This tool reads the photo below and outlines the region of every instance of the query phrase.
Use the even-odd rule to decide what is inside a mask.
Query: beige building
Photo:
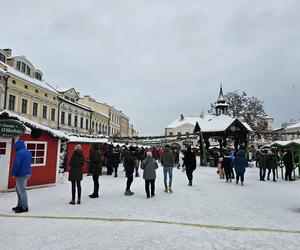
[[[110,106],[104,103],[97,102],[96,100],[92,98],[88,95],[84,96],[84,97],[79,99],[79,103],[83,105],[88,106],[94,110],[94,111],[92,119],[92,124],[91,128],[93,133],[100,134],[109,135],[109,130],[110,118],[109,113],[110,115]]]
[[[128,137],[129,135],[129,118],[123,114],[120,119],[120,133],[122,137]]]
[[[283,133],[281,134],[283,134],[281,139],[284,140],[291,140],[300,139],[300,121],[292,120],[288,121],[290,122],[286,122],[282,123],[280,131]]]
[[[1,82],[0,87],[1,103],[1,109],[7,109],[23,116],[31,120],[52,128],[57,128],[58,126],[57,112],[58,104],[58,97],[59,93],[48,83],[44,81],[42,71],[35,68],[31,62],[25,56],[12,56],[12,51],[9,49],[0,50],[0,68]]]

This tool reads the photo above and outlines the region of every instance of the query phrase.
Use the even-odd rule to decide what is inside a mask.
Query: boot
[[[77,204],[81,204],[81,202],[80,198],[78,198],[77,203]]]
[[[192,181],[189,181],[188,186],[192,186]]]
[[[123,195],[127,196],[131,196],[135,193],[129,190],[124,192],[126,193]]]
[[[241,186],[244,186],[243,182],[241,182]]]
[[[75,199],[72,199],[69,203],[69,204],[74,205],[75,205]]]
[[[166,187],[164,190],[165,193],[168,193],[168,189]]]
[[[169,192],[172,193],[173,193],[173,191],[171,187],[169,187]]]
[[[98,194],[94,194],[94,193],[88,196],[91,198],[98,198],[100,196]]]

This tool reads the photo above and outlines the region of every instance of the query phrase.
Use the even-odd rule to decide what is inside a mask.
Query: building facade
[[[11,56],[11,50],[7,49],[1,51],[0,71],[2,76],[1,79],[1,100],[3,109],[6,109],[10,111],[21,115],[33,121],[52,128],[57,128],[58,124],[57,116],[58,98],[59,93],[50,85],[43,80],[43,74],[40,70],[36,69],[30,61],[24,57],[16,56]],[[3,96],[3,84],[5,88]]]
[[[123,113],[120,119],[120,133],[121,137],[128,137],[129,135],[129,118],[125,115]]]
[[[58,90],[60,94],[59,101],[59,129],[65,131],[73,133],[84,134],[88,134],[92,133],[94,128],[92,126],[92,116],[93,110],[89,107],[78,102],[80,97],[78,92],[73,88],[65,89]]]

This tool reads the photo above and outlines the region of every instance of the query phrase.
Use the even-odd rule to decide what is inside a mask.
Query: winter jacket
[[[125,153],[123,160],[124,161],[123,164],[126,172],[126,176],[128,176],[128,174],[132,174],[134,173],[135,165],[135,158],[128,152],[129,153]]]
[[[83,171],[82,169],[85,163],[85,159],[82,150],[75,150],[73,153],[69,164],[71,168],[70,167],[69,177],[69,181],[82,181]]]
[[[276,162],[274,154],[267,154],[266,163],[268,169],[275,169],[276,167]]]
[[[233,166],[236,172],[236,173],[241,174],[243,174],[246,170],[246,168],[248,164],[248,162],[246,158],[245,153],[243,150],[240,150],[237,154],[234,160],[233,161]]]
[[[92,161],[93,168],[93,172],[91,172],[95,175],[102,175],[102,162],[101,155],[99,150],[97,150],[92,152],[90,161]]]
[[[143,178],[146,180],[152,180],[156,179],[156,171],[155,171],[158,167],[158,165],[155,159],[151,157],[147,157],[142,161],[141,168],[142,169],[144,170],[143,174]]]
[[[108,167],[113,169],[117,167],[120,162],[120,157],[118,152],[116,151],[110,150],[112,151],[109,151],[107,159],[107,165]]]
[[[225,169],[232,169],[232,161],[231,156],[224,156],[222,163],[222,168]]]
[[[291,151],[287,151],[283,156],[283,161],[286,168],[288,168],[292,169],[293,167],[293,159]]]
[[[186,150],[188,151],[184,154],[184,159],[183,159],[185,167],[186,167],[186,171],[194,171],[196,168],[196,157],[194,153],[190,150]]]
[[[22,177],[27,175],[31,175],[32,171],[31,165],[32,161],[32,157],[31,152],[26,149],[25,144],[23,140],[18,140],[14,145],[14,147],[16,151],[16,153],[13,166],[11,175],[15,177]]]
[[[258,163],[258,167],[264,169],[267,167],[267,157],[264,153],[260,153],[258,156],[258,160],[257,158]]]
[[[169,148],[165,148],[165,149],[161,156],[161,164],[164,166],[173,167],[174,165],[174,160],[173,155]]]

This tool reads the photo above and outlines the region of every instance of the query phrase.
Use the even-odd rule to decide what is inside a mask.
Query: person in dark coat
[[[224,169],[226,180],[226,182],[232,182],[232,170],[233,172],[232,167],[232,160],[230,152],[227,150],[225,150],[223,159],[222,164],[222,168]]]
[[[234,160],[233,161],[233,166],[235,170],[236,174],[236,184],[240,183],[239,182],[239,177],[241,180],[241,184],[243,187],[244,183],[244,173],[245,173],[248,162],[247,163],[246,155],[244,150],[239,150]]]
[[[112,175],[113,171],[113,147],[111,144],[108,149],[107,156],[107,175]]]
[[[266,158],[267,156],[266,163],[268,171],[267,180],[270,180],[270,175],[272,170],[273,180],[275,182],[276,182],[275,175],[275,171],[277,166],[276,165],[276,158],[274,153],[272,150],[268,152]]]
[[[257,162],[259,169],[260,181],[265,181],[266,170],[267,164],[267,158],[266,153],[265,151],[261,151],[258,156],[257,161]]]
[[[98,198],[99,196],[99,176],[103,175],[102,174],[102,157],[99,144],[92,144],[91,147],[91,155],[90,159],[91,163],[93,166],[93,170],[92,175],[93,173],[94,190],[92,194],[88,196],[91,198]]]
[[[117,177],[118,175],[118,168],[120,161],[120,153],[118,149],[119,148],[115,148],[113,151],[112,160],[112,165],[114,173],[114,177]]]
[[[130,196],[134,194],[135,193],[130,190],[131,185],[133,181],[133,175],[135,168],[135,163],[136,161],[132,154],[133,154],[133,150],[131,147],[131,150],[125,149],[127,150],[124,150],[123,160],[123,164],[125,169],[125,172],[127,179],[125,194],[125,196]]]
[[[78,197],[77,204],[81,204],[81,182],[83,175],[83,171],[82,169],[85,163],[85,159],[83,153],[81,149],[81,145],[79,144],[74,147],[74,151],[71,157],[70,164],[69,162],[70,168],[69,177],[69,181],[71,181],[72,187],[72,200],[68,203],[74,205],[75,203],[76,185],[77,187]]]
[[[148,198],[150,198],[150,195],[149,186],[151,186],[151,197],[154,197],[155,195],[155,187],[156,171],[157,167],[158,169],[158,164],[156,160],[152,157],[152,153],[151,152],[147,152],[147,157],[142,161],[141,165],[141,169],[144,170],[143,175],[143,177],[145,181],[145,189],[147,197]]]
[[[14,148],[16,151],[16,153],[12,170],[11,175],[16,178],[16,189],[18,200],[17,206],[11,209],[16,212],[14,213],[19,213],[28,212],[28,200],[27,196],[26,189],[27,182],[31,175],[32,171],[31,162],[32,164],[32,157],[31,152],[26,149],[25,144],[23,140],[19,140],[14,144]]]
[[[190,145],[189,147],[188,145],[187,150],[184,154],[184,156],[183,161],[186,169],[186,173],[188,180],[189,181],[188,186],[192,186],[193,176],[193,172],[196,168],[196,156],[194,152],[192,152]]]
[[[166,144],[165,148],[162,153],[161,158],[161,163],[163,166],[164,182],[165,188],[164,192],[168,192],[172,193],[173,192],[172,187],[172,176],[174,164],[174,160],[173,155],[170,149],[170,146]],[[167,178],[169,174],[169,185],[167,185]]]
[[[293,164],[293,157],[292,152],[293,151],[289,150],[285,153],[284,152],[283,158],[283,162],[285,166],[286,171],[285,172],[285,180],[288,181],[293,181],[294,179],[292,178]]]

